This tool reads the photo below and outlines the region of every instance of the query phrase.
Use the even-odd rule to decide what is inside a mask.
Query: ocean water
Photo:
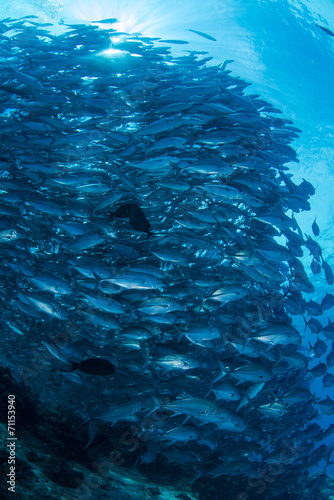
[[[47,27],[56,36],[62,36],[68,24],[83,24],[88,25],[93,21],[114,18],[119,20],[114,27],[120,32],[141,34],[137,36],[174,40],[183,40],[189,44],[168,43],[164,44],[155,43],[160,47],[170,46],[171,55],[175,58],[184,56],[187,51],[204,51],[203,57],[211,57],[207,64],[208,69],[229,60],[227,67],[231,76],[252,84],[244,90],[246,96],[256,94],[279,110],[282,114],[274,114],[279,118],[293,122],[293,126],[301,131],[291,145],[297,153],[298,162],[292,161],[287,163],[294,184],[298,187],[305,179],[315,187],[315,194],[309,198],[311,209],[293,214],[303,235],[310,235],[322,248],[321,267],[324,260],[334,269],[333,216],[334,218],[334,206],[332,198],[334,183],[333,153],[334,125],[334,35],[334,4],[330,1],[265,1],[235,0],[183,2],[154,0],[126,1],[120,3],[105,0],[79,1],[9,1],[3,0],[0,7],[0,18],[5,20],[9,18],[15,19],[31,15],[39,16],[33,21],[51,24]],[[22,346],[20,336],[11,338],[5,326],[5,340],[2,345],[3,350],[1,357],[2,364],[9,367],[18,381],[20,369],[15,372],[15,361],[22,366],[27,366],[26,355],[30,348],[40,351],[46,338],[46,329],[61,328],[63,318],[51,319],[48,311],[42,311],[42,306],[32,302],[33,298],[50,297],[48,289],[33,288],[31,281],[28,287],[24,280],[28,276],[17,271],[16,278],[10,277],[15,285],[13,291],[14,305],[6,303],[4,308],[6,321],[13,320],[22,327],[26,336],[31,332],[31,346],[27,340],[23,346],[25,350],[21,351]],[[62,384],[52,370],[61,371],[62,363],[70,360],[74,356],[79,363],[84,357],[91,358],[104,354],[103,349],[107,342],[104,336],[106,327],[102,325],[101,333],[91,338],[92,332],[88,328],[89,348],[85,353],[85,337],[74,343],[74,350],[52,353],[52,345],[47,346],[51,354],[50,366],[46,369],[45,384],[41,384],[41,401],[57,395]],[[312,300],[320,304],[326,293],[333,293],[333,286],[327,282],[323,268],[318,274],[314,274],[311,269],[312,257],[306,247],[300,259],[303,264],[309,280],[314,285],[314,292],[302,294],[306,301]],[[74,389],[73,401],[69,405],[74,414],[76,406],[78,412],[87,416],[94,415],[94,390],[103,391],[103,383],[99,381],[91,385],[84,377],[84,383],[87,383],[86,391],[80,387],[80,380],[72,380],[73,384],[77,383],[79,387]],[[163,340],[156,351],[148,349],[145,343],[121,353],[121,358],[126,360],[127,368],[123,373],[124,379],[129,372],[129,377],[133,377],[131,366],[136,364],[136,348],[146,352],[137,363],[139,372],[146,369],[145,354],[150,360],[169,354],[168,348],[176,345],[174,337],[173,343],[165,345]],[[311,334],[309,327],[304,333],[305,325],[303,317],[308,321],[312,316],[306,312],[293,316],[293,324],[303,336],[302,345],[306,356],[309,349],[309,342],[314,345],[318,334]],[[327,397],[334,399],[333,387],[323,388],[323,376],[310,378],[310,390],[318,401]],[[307,470],[315,471],[319,475],[326,465],[326,461],[320,459],[308,466],[309,449],[306,445],[305,462],[301,456],[299,463]],[[279,495],[279,477],[274,480],[265,482],[268,487],[266,491],[259,490],[258,498],[275,498],[275,491]],[[19,293],[26,293],[28,299],[24,306],[35,308],[35,315],[29,317],[29,312],[15,309],[15,302]],[[332,341],[319,334],[319,338],[325,341],[328,346],[327,353],[317,359],[311,349],[309,369],[324,361],[332,348]],[[152,208],[145,214],[151,222],[153,235],[148,241],[153,252],[154,231],[164,231],[164,219],[159,219],[158,230],[154,227],[154,212]],[[173,281],[175,268],[182,271],[182,264],[168,264],[161,258],[160,267]],[[212,498],[242,499],[246,497],[243,489],[220,497],[218,491],[213,489]],[[11,117],[14,124],[21,119],[25,112],[22,107],[18,115],[8,106],[7,116],[3,111],[7,126]],[[333,419],[331,414],[319,414],[315,422],[326,430],[331,424]],[[324,326],[334,319],[329,308],[314,316]],[[204,458],[194,469],[207,470],[218,464],[216,454],[206,464]],[[146,235],[135,233],[139,239],[139,244],[133,248],[139,250],[138,261],[142,259]],[[32,185],[36,180],[36,192],[46,193],[38,177],[32,176],[29,180],[29,193]],[[153,123],[150,114],[150,102],[148,97],[145,112],[141,110],[143,122]],[[167,337],[173,333],[162,319],[161,323],[152,321],[151,325],[157,325]],[[123,259],[134,265],[135,256],[126,254],[130,251],[128,247],[119,250]],[[60,266],[52,268],[58,278],[69,277],[68,270]],[[101,275],[97,270],[88,277],[84,275],[74,277],[80,284]],[[73,304],[62,299],[58,302],[68,309],[71,320],[75,322],[76,318],[72,313]],[[155,177],[144,185],[148,195],[148,205],[152,196],[152,185],[157,181]],[[195,454],[199,451],[192,445],[179,446],[172,446],[173,451],[186,449]],[[91,145],[98,147],[103,142],[100,130],[96,137],[91,136]],[[37,228],[33,228],[36,248],[29,247],[32,254],[41,252],[36,234]],[[76,198],[78,202],[91,201],[88,190]],[[131,310],[138,308],[139,301],[129,296],[128,301]],[[305,429],[306,422],[302,420],[300,424],[293,423],[293,432]],[[315,217],[321,233],[316,237],[311,230]],[[122,374],[118,359],[106,356]],[[324,441],[328,450],[333,444],[333,436],[328,436]],[[101,63],[96,68],[96,76],[106,75]],[[35,379],[30,384],[35,395],[40,382]],[[87,449],[91,459],[94,455],[94,440]],[[106,193],[102,191],[92,197],[94,204]],[[227,440],[225,444],[230,446],[232,441],[236,446],[241,443],[234,437]],[[187,271],[185,279],[194,280],[197,267],[193,273]],[[8,341],[19,344],[18,352],[10,346],[7,353]],[[63,215],[51,214],[51,221],[62,220]],[[163,442],[161,436],[167,429],[163,427],[156,437],[159,442]],[[146,201],[145,196],[138,187],[138,200]],[[312,490],[311,495],[299,497],[317,499],[317,492]],[[107,401],[113,389],[107,385],[105,396]],[[96,249],[87,246],[82,255],[86,258],[90,256],[89,248]],[[175,322],[177,328],[185,329],[186,319],[182,323]],[[218,368],[214,356],[211,369],[216,373]],[[21,148],[13,141],[13,156]],[[334,474],[334,468],[331,463],[326,469],[327,473]],[[260,446],[253,449],[254,455],[262,455]],[[100,498],[96,490],[92,489],[91,498]],[[69,102],[72,98],[70,82],[67,90]],[[84,292],[89,295],[95,291],[93,285]],[[203,422],[197,421],[196,429],[202,431]],[[187,314],[194,307],[199,305],[194,303],[187,306]],[[133,394],[124,396],[123,402],[133,399]],[[45,225],[45,219],[36,218],[37,224]],[[327,366],[327,373],[334,374],[333,367]],[[159,370],[154,372],[155,376],[165,378]],[[189,485],[196,472],[187,476]],[[210,316],[206,319],[211,326],[215,324]],[[276,397],[280,403],[282,395],[277,390]],[[25,70],[17,69],[24,72],[29,66],[29,57],[27,57]],[[158,266],[156,257],[152,256],[152,264]],[[136,415],[136,410],[131,408],[128,415]],[[146,322],[147,318],[139,314],[138,319]],[[204,399],[205,391],[195,395]],[[113,205],[116,209],[120,203],[117,199]],[[290,494],[290,498],[298,498],[295,492]],[[207,383],[206,377],[210,368],[206,368],[204,378]],[[330,29],[328,34],[318,26]],[[29,295],[38,289],[40,295]],[[234,411],[233,403],[229,402],[228,407]],[[168,172],[164,181],[171,181]],[[292,217],[292,210],[287,210],[288,217]],[[52,355],[58,360],[53,366]],[[80,406],[79,402],[81,389],[83,395]],[[76,110],[76,119],[80,120],[80,114]],[[182,117],[182,112],[176,112],[175,116]],[[205,428],[213,425],[204,421]],[[102,31],[105,27],[103,23],[98,25]],[[89,216],[82,224],[89,224]],[[68,396],[68,385],[64,384],[65,390]],[[270,386],[270,390],[275,394],[275,387]],[[195,493],[197,483],[196,479],[193,484]],[[135,192],[130,183],[129,192]],[[35,336],[34,328],[41,330]],[[180,104],[184,99],[184,95],[180,95]],[[21,210],[20,202],[14,206]],[[176,153],[169,149],[169,156]],[[195,419],[191,419],[186,425],[193,423]],[[315,447],[319,447],[323,441],[319,441]],[[90,110],[91,118],[94,119],[94,113]],[[24,92],[26,83],[22,82],[22,86]],[[4,221],[1,228],[8,227]],[[69,199],[64,194],[64,203]],[[126,243],[126,239],[122,238],[121,244]],[[192,344],[188,352],[193,353]],[[187,394],[185,389],[179,396]],[[204,499],[203,490],[199,498]],[[78,217],[76,221],[80,226],[81,222]],[[62,199],[58,194],[57,203]],[[177,420],[177,424],[181,426],[181,420]],[[230,474],[222,474],[225,479]],[[152,484],[155,476],[150,476]],[[24,61],[22,52],[19,57]],[[60,141],[55,147],[62,146]],[[4,295],[8,298],[8,289]],[[129,321],[133,321],[130,312]],[[145,300],[152,297],[145,295]],[[211,478],[204,478],[211,483]],[[75,200],[71,194],[70,201]],[[132,201],[128,195],[127,202]],[[206,294],[202,300],[207,301]],[[95,439],[98,439],[99,428]],[[56,294],[56,302],[60,297]],[[292,375],[290,382],[294,384]],[[255,476],[254,480],[262,480]],[[182,60],[179,65],[182,70]],[[159,290],[158,284],[154,290]],[[25,324],[23,318],[28,318]],[[236,477],[231,472],[230,477]],[[267,453],[274,450],[269,448]],[[12,249],[15,253],[15,244]],[[148,259],[145,264],[151,263]],[[248,498],[257,498],[256,495]],[[101,325],[97,327],[98,333]],[[79,258],[77,253],[74,258]],[[204,320],[199,321],[204,325]],[[94,164],[94,168],[100,165]],[[62,308],[59,315],[63,313]],[[216,480],[212,479],[214,485]]]

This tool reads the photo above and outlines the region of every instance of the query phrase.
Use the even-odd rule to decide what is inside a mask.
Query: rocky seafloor
[[[253,485],[245,479],[243,484],[225,476],[216,479],[202,478],[192,483],[186,467],[167,463],[158,460],[152,464],[140,464],[137,460],[146,445],[144,439],[133,445],[137,440],[131,441],[131,425],[112,428],[103,424],[99,427],[95,441],[85,450],[88,439],[87,425],[83,425],[81,415],[66,411],[57,405],[44,404],[30,392],[29,387],[18,385],[12,377],[9,369],[1,367],[0,372],[0,401],[1,421],[0,425],[1,443],[0,448],[2,481],[0,487],[1,499],[48,500],[82,500],[86,499],[111,500],[248,500],[282,499],[280,495],[272,496],[272,492],[257,492]],[[8,394],[15,394],[16,437],[15,462],[15,493],[8,490],[7,477],[9,470],[8,460],[9,452],[7,447],[8,439],[7,422]],[[303,483],[310,484],[311,475],[307,475],[307,480],[291,486],[290,499],[315,500],[334,500],[334,477],[326,474],[315,491],[303,491]],[[316,472],[313,477],[319,476],[320,472]],[[283,499],[288,500],[286,493]]]

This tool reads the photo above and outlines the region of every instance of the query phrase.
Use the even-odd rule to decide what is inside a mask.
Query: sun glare
[[[63,5],[62,16],[68,21],[75,19],[78,21],[92,22],[101,28],[109,29],[111,27],[120,32],[131,33],[140,33],[146,36],[154,36],[158,29],[171,24],[171,10],[164,4],[157,2],[150,3],[145,0],[140,0],[135,2],[128,0],[121,2],[102,0],[96,0],[92,2],[88,0],[79,0],[75,2],[69,0]],[[112,23],[97,23],[97,21],[105,19],[116,19],[119,21]]]

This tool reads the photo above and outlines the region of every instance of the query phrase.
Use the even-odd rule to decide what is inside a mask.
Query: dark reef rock
[[[142,500],[158,499],[163,500],[195,500],[199,498],[196,493],[191,493],[190,488],[184,481],[181,474],[177,486],[171,477],[166,480],[167,486],[157,485],[132,466],[138,455],[133,454],[127,455],[124,447],[125,463],[130,466],[131,472],[116,466],[116,460],[110,460],[110,451],[121,448],[120,437],[124,431],[115,430],[112,436],[103,434],[103,427],[93,446],[84,451],[87,440],[87,430],[78,416],[70,412],[66,414],[57,404],[44,406],[41,401],[35,401],[27,388],[16,384],[7,368],[0,367],[0,392],[1,412],[0,435],[1,439],[0,452],[1,463],[0,467],[1,477],[5,478],[9,471],[7,442],[7,403],[9,394],[15,395],[16,429],[16,483],[15,494],[7,490],[8,486],[3,479],[0,488],[0,499],[5,500],[15,498],[25,500],[81,500],[85,499]],[[177,487],[186,492],[180,494]],[[159,480],[157,473],[154,479]]]
[[[7,399],[9,394],[14,394],[16,398],[16,488],[15,497],[8,490],[4,480],[0,488],[1,499],[48,500],[81,500],[85,499],[114,500],[230,500],[263,500],[267,498],[266,491],[261,492],[245,480],[243,484],[230,478],[221,477],[214,480],[205,478],[192,483],[185,466],[169,469],[159,462],[134,466],[139,454],[137,450],[131,453],[122,438],[130,429],[123,425],[116,428],[112,434],[103,433],[103,424],[96,440],[86,451],[84,447],[87,442],[87,431],[80,418],[73,413],[67,413],[55,404],[53,408],[44,406],[42,402],[33,400],[26,387],[22,388],[15,383],[8,369],[0,367],[1,435],[0,457],[1,461],[0,470],[3,479],[8,472],[8,450],[6,446],[8,434],[6,426],[7,416]],[[317,500],[328,500],[332,498],[334,480],[333,476],[327,476],[321,485],[321,490],[317,491]],[[275,497],[279,500],[295,500],[299,498],[310,498],[304,486],[296,484],[293,492]],[[319,474],[309,475],[304,484],[311,484]]]

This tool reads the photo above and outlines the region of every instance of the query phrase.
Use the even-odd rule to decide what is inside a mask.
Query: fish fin
[[[103,279],[94,272],[93,273],[95,280],[96,278],[97,283],[95,287],[94,292],[97,290],[102,280],[103,282]]]
[[[266,349],[266,351],[268,351],[274,348],[275,347],[277,346],[274,344],[269,344]]]
[[[214,378],[212,382],[216,382],[225,376],[227,373],[226,369],[223,363],[219,360],[220,373]]]
[[[329,461],[328,459],[327,464],[323,470],[324,472],[326,470],[329,465],[333,465],[334,463],[334,461]]]
[[[136,320],[139,318],[136,316],[134,308],[128,304],[128,306],[130,310],[129,318],[127,319],[127,323],[131,322],[133,319]]]
[[[90,420],[88,424],[88,428],[89,440],[87,444],[84,449],[85,450],[87,449],[94,439],[96,435],[97,427],[96,421],[94,420]]]
[[[244,396],[240,401],[240,402],[236,410],[236,413],[248,403],[244,402]]]
[[[186,417],[182,422],[180,425],[181,426],[182,426],[192,417],[189,415],[187,416]]]
[[[145,362],[141,369],[144,370],[151,362],[151,360],[147,357],[149,356],[145,355]]]
[[[174,324],[173,325],[174,327],[179,334],[177,341],[178,342],[180,342],[181,339],[184,334],[184,332],[178,327]]]
[[[304,315],[303,316],[304,321],[305,323],[305,327],[304,332],[305,334],[308,324],[308,323]]]
[[[246,348],[250,339],[250,338],[247,334],[243,332],[244,339],[243,346],[243,351]]]
[[[82,423],[84,424],[89,422],[93,419],[86,413],[82,412],[78,410],[77,411],[83,418],[83,419]]]
[[[280,347],[279,346],[275,346],[277,347],[278,354],[278,358],[277,360],[274,364],[274,366],[277,366],[283,358],[283,353]]]
[[[251,397],[250,399],[248,395],[247,397],[247,402],[249,406],[249,410],[248,408],[247,413],[248,413],[253,410],[255,409],[253,408],[255,408],[253,403],[251,399]]]
[[[270,406],[272,406],[278,402],[279,400],[279,399],[273,391],[270,391],[271,395],[272,396],[274,401],[272,402]]]
[[[199,478],[203,476],[203,475],[202,471],[200,471],[197,469],[195,469],[195,472],[198,474],[190,481],[190,485],[191,484]]]
[[[145,417],[146,418],[152,414],[156,411],[163,407],[163,406],[155,396],[152,396],[153,403],[153,407]]]
[[[213,391],[212,382],[210,382],[210,389],[206,395],[203,397],[205,398]]]
[[[74,361],[70,360],[70,363],[72,363],[72,370],[70,371],[74,371],[79,369],[80,367],[80,363],[78,363]]]

